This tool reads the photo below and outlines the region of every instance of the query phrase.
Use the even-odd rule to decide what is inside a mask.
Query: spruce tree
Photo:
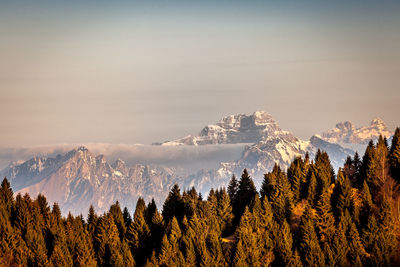
[[[322,152],[318,149],[315,159],[314,169],[315,171],[315,175],[317,179],[317,189],[316,196],[321,197],[323,192],[328,190],[329,186],[334,182],[334,171],[332,166],[328,155],[326,152]]]
[[[151,250],[149,250],[149,245],[151,241],[150,238],[150,229],[145,220],[144,216],[145,210],[143,207],[143,203],[138,201],[135,212],[133,222],[130,224],[126,233],[126,239],[129,246],[137,264],[140,265],[144,264],[147,258],[150,257]]]
[[[388,155],[389,153],[386,139],[384,139],[380,134],[376,147],[377,161],[378,159],[377,166],[377,174],[378,182],[377,180],[378,187],[381,187],[385,182],[387,178],[389,171]]]
[[[124,207],[123,212],[123,216],[124,222],[126,227],[128,228],[132,221],[132,218],[127,207]]]
[[[378,166],[379,162],[375,147],[372,140],[368,143],[368,145],[364,154],[363,158],[361,170],[361,176],[367,183],[371,191],[372,195],[374,195],[375,196],[378,191],[377,185],[379,172],[378,171]],[[363,180],[360,185],[360,187],[363,183]]]
[[[230,198],[231,203],[233,203],[238,189],[238,183],[236,178],[235,175],[232,175],[232,177],[229,183],[228,188],[228,194]]]
[[[275,189],[276,184],[280,177],[282,172],[278,164],[275,164],[272,171],[264,175],[264,178],[261,186],[260,193],[260,194],[262,198],[267,197],[271,200],[271,196]]]
[[[307,181],[306,192],[307,190],[306,197],[307,201],[312,205],[314,205],[315,202],[317,198],[316,199],[317,193],[317,179],[315,173],[314,166],[311,166],[309,169],[307,176]]]
[[[303,164],[304,164],[302,159],[300,158],[302,157],[296,157],[295,159],[290,165],[287,171],[288,180],[290,181],[291,185],[291,189],[293,193],[293,197],[296,204],[300,199],[301,195],[301,185],[303,180],[305,180],[305,174],[303,170],[304,169]]]
[[[393,137],[389,155],[390,173],[393,178],[399,183],[400,183],[400,128],[396,128],[395,133]]]
[[[271,201],[271,205],[273,209],[275,217],[278,223],[283,223],[284,220],[288,220],[290,218],[293,206],[293,194],[290,187],[290,184],[285,173],[281,172],[277,181],[273,192],[270,199]]]
[[[180,221],[183,219],[184,211],[184,207],[181,194],[180,195],[180,190],[179,185],[175,184],[169,194],[163,205],[162,215],[166,223],[169,223],[172,218],[175,217]]]
[[[380,209],[380,213],[378,219],[378,226],[379,230],[378,239],[380,249],[383,256],[384,264],[388,266],[391,265],[391,260],[395,255],[397,251],[398,247],[398,243],[396,233],[398,230],[398,226],[397,226],[393,215],[391,203],[389,198],[385,195],[382,202]]]
[[[4,178],[1,184],[0,191],[0,200],[3,201],[3,204],[8,215],[9,216],[11,216],[11,212],[14,205],[13,191],[12,190],[10,184],[7,179],[8,178]]]
[[[311,207],[308,203],[304,213],[302,216],[300,226],[300,237],[301,235],[299,247],[302,257],[304,265],[309,266],[324,266],[325,264],[324,256],[321,250],[317,236],[314,226],[315,224],[315,219]]]
[[[220,195],[219,193],[217,208],[217,214],[220,227],[221,231],[222,234],[226,234],[230,232],[232,226],[232,222],[233,218],[232,208],[229,195],[226,193],[225,189],[222,189]]]
[[[233,205],[233,212],[235,217],[234,220],[234,225],[237,225],[240,221],[240,219],[246,207],[250,204],[254,197],[258,194],[253,181],[250,177],[246,169],[244,169],[243,173],[239,182],[238,189]]]

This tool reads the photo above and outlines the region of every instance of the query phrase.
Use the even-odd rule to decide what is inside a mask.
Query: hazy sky
[[[391,129],[400,124],[400,9],[398,5],[383,1],[329,1],[337,4],[328,4],[323,1],[140,1],[147,4],[127,1],[0,1],[0,146],[26,146],[47,144],[100,142],[111,143],[149,143],[168,140],[199,132],[203,126],[216,122],[225,115],[265,110],[272,114],[284,130],[289,130],[301,138],[308,139],[311,135],[333,127],[338,121],[351,120],[357,125],[367,124],[375,117],[383,118]]]

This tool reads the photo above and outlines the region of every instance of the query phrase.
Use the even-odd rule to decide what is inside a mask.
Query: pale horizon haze
[[[308,139],[314,134],[333,128],[337,122],[348,120],[359,126],[367,125],[376,117],[383,119],[392,132],[400,123],[400,7],[396,2],[340,1],[333,3],[322,1],[222,1],[148,1],[144,3],[136,1],[1,1],[0,6],[0,147],[14,147],[79,143],[146,144],[170,140],[197,133],[205,126],[219,121],[223,116],[241,113],[250,114],[257,110],[268,111],[282,128],[303,139]]]

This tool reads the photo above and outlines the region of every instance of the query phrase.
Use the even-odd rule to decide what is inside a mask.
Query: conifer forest
[[[57,203],[48,203],[45,196],[15,195],[6,177],[2,182],[0,192],[0,266],[7,266],[396,266],[400,265],[399,237],[400,195],[400,129],[397,128],[390,147],[384,137],[369,143],[363,155],[356,154],[348,158],[344,166],[335,172],[331,165],[328,154],[319,150],[315,157],[295,158],[286,171],[276,164],[271,172],[265,174],[261,187],[258,191],[245,168],[241,177],[232,177],[227,188],[211,189],[207,196],[203,197],[193,188],[182,190],[176,184],[171,190],[162,207],[157,207],[154,201],[147,203],[140,197],[133,214],[117,202],[110,207],[108,212],[98,215],[92,206],[87,215],[63,217]]]

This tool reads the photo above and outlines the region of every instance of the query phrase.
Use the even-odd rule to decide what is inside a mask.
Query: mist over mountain
[[[132,210],[138,197],[143,197],[147,202],[154,198],[159,205],[165,198],[171,187],[176,183],[182,188],[196,187],[202,194],[207,194],[210,189],[226,186],[232,175],[239,176],[245,167],[259,187],[264,174],[272,169],[278,163],[284,171],[295,157],[308,155],[312,159],[319,149],[328,152],[332,166],[336,170],[343,165],[347,156],[354,156],[355,148],[364,149],[366,140],[374,139],[381,134],[388,138],[391,134],[382,120],[374,120],[369,127],[356,128],[349,122],[337,124],[335,128],[320,135],[314,135],[308,140],[301,140],[292,133],[281,129],[271,115],[263,111],[257,111],[250,115],[241,114],[228,116],[216,123],[208,125],[202,129],[198,135],[193,135],[156,145],[90,144],[79,147],[75,145],[61,145],[2,150],[0,154],[2,163],[13,160],[0,174],[8,178],[17,193],[28,193],[34,196],[41,192],[52,202],[58,202],[63,212],[85,213],[91,203],[98,211],[102,212],[117,200],[123,205]]]

